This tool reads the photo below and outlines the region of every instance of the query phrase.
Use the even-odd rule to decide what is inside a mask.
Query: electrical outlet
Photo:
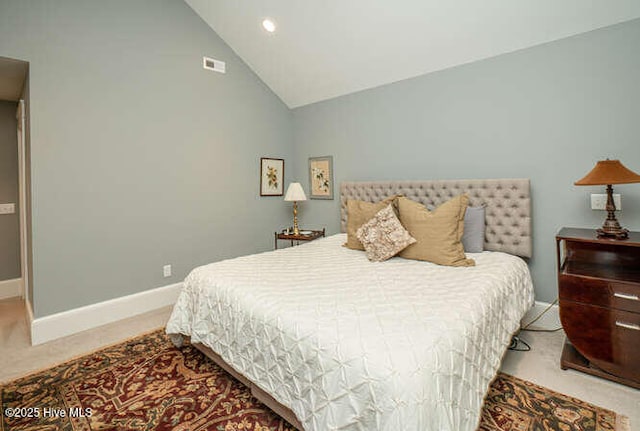
[[[11,214],[15,213],[15,204],[13,203],[9,203],[7,204],[0,204],[0,214]]]
[[[170,264],[163,266],[163,274],[165,278],[170,277],[172,274],[172,268]]]
[[[591,206],[592,210],[606,210],[607,195],[605,194],[591,194]],[[622,210],[621,201],[621,195],[617,193],[613,193],[614,204],[617,210]]]

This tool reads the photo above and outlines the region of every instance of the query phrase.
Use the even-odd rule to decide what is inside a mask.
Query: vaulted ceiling
[[[28,63],[3,57],[0,57],[0,100],[9,101],[18,101],[21,97],[28,69]]]
[[[338,0],[185,0],[287,105],[292,108],[529,47],[640,17],[640,0]],[[278,28],[272,34],[265,31],[261,23],[266,18],[272,19]]]

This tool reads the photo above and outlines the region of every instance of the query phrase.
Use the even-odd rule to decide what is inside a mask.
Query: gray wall
[[[600,158],[619,158],[630,168],[640,173],[640,19],[567,39],[303,107],[294,110],[295,179],[308,184],[307,157],[333,155],[336,185],[346,180],[429,179],[524,177],[532,179],[534,254],[531,265],[538,300],[551,301],[557,296],[554,235],[561,226],[594,227],[601,225],[605,217],[604,211],[592,211],[589,206],[589,193],[603,193],[604,187],[575,187],[572,183],[587,173]],[[339,202],[334,201],[308,201],[301,205],[301,218],[307,227],[327,226],[331,232],[339,232]],[[623,226],[640,231],[640,183],[615,187],[622,195],[623,210],[618,217]]]
[[[0,101],[0,203],[15,203],[17,211],[13,214],[0,214],[0,281],[21,278],[20,257],[19,216],[18,198],[19,194],[18,181],[18,154],[16,114],[17,102]]]
[[[259,198],[259,157],[266,156],[285,158],[287,174],[292,160],[292,113],[184,2],[173,0],[111,0],[107,2],[92,0],[0,1],[0,55],[30,62],[33,289],[34,313],[38,317],[180,281],[195,265],[272,248],[272,232],[289,218],[290,208],[279,198]],[[203,54],[228,62],[226,75],[203,70],[201,64]],[[162,264],[173,264],[174,277],[162,278]]]
[[[596,227],[605,215],[588,209],[588,194],[600,188],[579,188],[571,185],[603,157],[621,158],[630,168],[640,171],[640,91],[639,20],[591,33],[297,109],[292,114],[203,21],[183,2],[170,0],[108,1],[58,0],[0,1],[0,56],[30,61],[30,78],[33,299],[36,318],[42,316],[180,281],[195,265],[272,248],[272,231],[286,224],[292,210],[278,198],[259,198],[259,158],[264,155],[286,159],[287,179],[308,183],[307,157],[333,154],[336,180],[526,177],[533,179],[535,255],[531,262],[539,300],[551,301],[556,295],[553,234],[563,225]],[[307,201],[300,206],[301,223],[308,228],[327,226],[330,232],[338,232],[338,201]],[[615,188],[623,194],[622,224],[640,230],[640,186],[628,185]],[[227,61],[228,74],[222,76],[200,68],[203,54]],[[163,279],[161,267],[170,262],[175,275]]]

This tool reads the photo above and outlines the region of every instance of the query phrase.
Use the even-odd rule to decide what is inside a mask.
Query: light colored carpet
[[[30,346],[30,332],[27,326],[26,310],[21,300],[16,298],[0,301],[0,359],[0,382],[6,381],[34,371],[39,370],[64,361],[152,330],[166,325],[172,307],[168,307],[86,331],[36,346]]]

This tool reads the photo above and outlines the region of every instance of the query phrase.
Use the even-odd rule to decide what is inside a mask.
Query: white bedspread
[[[455,268],[399,258],[380,263],[369,262],[364,253],[342,247],[347,235],[340,234],[296,247],[223,261],[195,268],[188,276],[166,329],[168,334],[184,334],[214,350],[229,364],[294,412],[308,431],[344,430],[435,431],[476,431],[484,395],[498,368],[511,336],[518,329],[520,320],[533,303],[533,288],[527,265],[520,258],[497,252],[470,254],[476,261],[476,267]]]

